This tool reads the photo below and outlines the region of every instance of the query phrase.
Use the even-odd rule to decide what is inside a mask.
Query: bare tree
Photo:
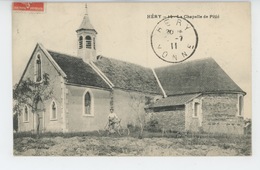
[[[136,116],[138,124],[139,124],[140,130],[139,134],[139,138],[142,138],[143,137],[143,133],[145,124],[145,116],[144,112],[145,102],[145,96],[136,94],[129,92],[129,97],[130,95],[131,101],[129,103],[130,106],[134,112]]]
[[[49,76],[47,73],[43,73],[42,81],[38,82],[32,81],[29,77],[25,80],[21,80],[19,83],[14,86],[13,93],[13,101],[14,99],[13,112],[16,114],[21,115],[24,106],[26,105],[30,108],[31,108],[33,114],[37,114],[37,120],[38,118],[37,125],[37,136],[39,136],[40,118],[38,111],[39,108],[37,108],[40,101],[44,101],[49,99],[52,95],[53,94],[53,90],[50,86]]]

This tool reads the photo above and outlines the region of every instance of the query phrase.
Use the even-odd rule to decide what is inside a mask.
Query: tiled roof
[[[95,62],[94,62],[97,67],[102,71],[115,86],[115,87],[128,90],[132,90],[141,92],[158,94],[162,94],[162,92],[155,78],[151,69],[149,68],[142,67],[142,66],[114,59],[108,58],[102,56],[98,56],[99,59]]]
[[[89,19],[88,15],[85,15],[80,26],[77,30],[77,31],[82,30],[94,30],[96,32]]]
[[[212,58],[207,58],[207,59],[192,61],[180,64],[155,69],[155,71],[167,96],[186,94],[190,94],[210,92],[236,92],[245,93],[221,68]],[[115,88],[155,94],[163,94],[155,78],[151,69],[127,62],[122,61],[101,56],[98,56],[98,60],[93,63],[99,68],[99,69],[113,84]],[[51,51],[48,51],[55,61],[67,76],[67,82],[82,85],[86,85],[104,88],[109,88],[109,86],[97,73],[90,65],[85,63],[81,58],[71,56]],[[166,98],[165,97],[165,101],[171,100]]]
[[[197,60],[179,64],[155,69],[155,71],[167,95],[191,94],[197,93],[212,92],[228,92],[226,93],[234,92],[238,92],[245,93],[223,70],[215,61],[215,60],[211,58],[206,58],[208,59]]]
[[[109,87],[103,79],[87,64],[80,58],[75,57],[64,54],[59,53],[51,51],[48,51],[49,53],[55,61],[64,72],[67,76],[67,80],[69,84],[70,83],[81,85],[86,85],[104,88],[109,88]]]
[[[184,105],[187,102],[195,98],[199,95],[201,94],[189,94],[187,95],[182,95],[172,96],[160,99],[156,101],[150,105],[149,104],[149,108],[161,107],[174,106]]]
[[[99,56],[97,61],[93,63],[105,74],[105,76],[114,84],[115,88],[120,88],[120,89],[136,91],[140,92],[158,94],[162,94],[160,89],[153,74],[151,69],[143,67],[138,65],[117,60]],[[59,66],[64,72],[67,76],[68,83],[72,83],[80,85],[86,85],[104,88],[109,88],[108,84],[98,75],[90,65],[86,63],[80,58],[67,55],[51,51],[48,51],[52,57]]]

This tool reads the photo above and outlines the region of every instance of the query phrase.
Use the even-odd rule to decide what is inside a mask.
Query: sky
[[[88,3],[88,12],[90,20],[92,24],[98,33],[96,43],[97,54],[126,61],[153,68],[167,65],[171,65],[163,61],[156,56],[152,49],[150,39],[151,34],[155,26],[163,18],[147,18],[153,14],[165,16],[171,15],[188,16],[202,16],[202,18],[187,18],[194,26],[198,34],[198,46],[195,52],[189,59],[183,62],[204,58],[212,57],[222,68],[247,94],[245,98],[244,112],[246,117],[251,117],[251,100],[252,96],[251,89],[251,32],[250,5],[247,3],[236,3],[231,3],[138,3]],[[17,12],[13,12],[13,19],[12,23],[13,31],[13,85],[18,82],[33,51],[37,43],[41,43],[46,48],[55,51],[77,56],[77,36],[75,32],[80,25],[85,13],[85,3],[45,3],[45,11],[40,13]],[[208,19],[203,17],[208,15]],[[214,18],[209,16],[216,16]]]

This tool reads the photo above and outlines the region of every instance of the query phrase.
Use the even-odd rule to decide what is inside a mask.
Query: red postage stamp
[[[42,2],[14,2],[13,5],[13,10],[18,11],[28,11],[43,12],[44,10],[44,3]]]

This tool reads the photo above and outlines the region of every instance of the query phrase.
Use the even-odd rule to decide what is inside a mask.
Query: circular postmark
[[[198,35],[196,30],[194,27],[187,19],[175,16],[169,18],[165,18],[158,22],[154,29],[153,30],[151,36],[151,45],[154,52],[159,58],[167,62],[174,63],[182,62],[183,61],[187,59],[193,55],[197,47],[198,43]]]

